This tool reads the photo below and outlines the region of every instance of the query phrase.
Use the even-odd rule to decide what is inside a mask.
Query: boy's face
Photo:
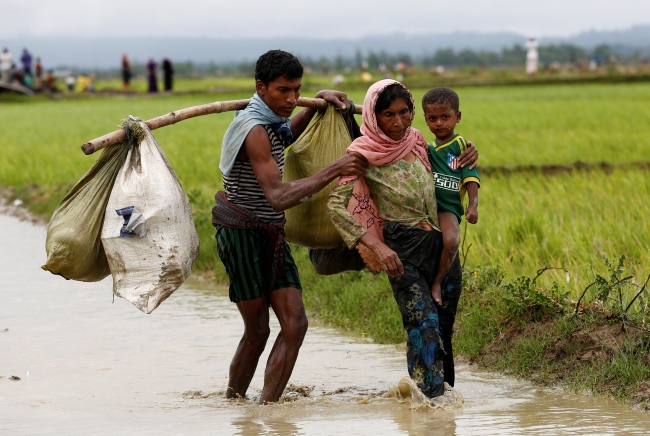
[[[272,81],[271,81],[267,87],[259,80],[256,81],[256,90],[261,99],[277,114],[283,117],[290,117],[297,105],[297,101],[300,96],[302,78],[289,80],[282,76]]]
[[[430,130],[436,137],[440,141],[446,141],[452,139],[456,125],[461,119],[461,111],[456,111],[448,104],[426,104],[425,107],[424,114],[426,123]]]

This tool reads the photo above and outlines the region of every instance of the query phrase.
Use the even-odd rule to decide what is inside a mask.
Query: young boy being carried
[[[432,286],[432,295],[435,302],[441,306],[441,285],[457,255],[460,239],[459,225],[464,213],[469,223],[474,224],[478,222],[478,190],[480,181],[477,168],[459,167],[458,158],[467,147],[465,139],[460,135],[455,133],[455,126],[461,119],[461,113],[459,109],[459,96],[450,88],[436,88],[428,91],[423,98],[422,103],[426,124],[437,139],[428,144],[428,152],[434,176],[439,223],[443,238],[443,248],[437,273]],[[466,191],[469,196],[469,206],[465,212],[463,202]]]

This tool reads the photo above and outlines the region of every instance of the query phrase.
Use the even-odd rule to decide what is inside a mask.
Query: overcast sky
[[[291,0],[275,1],[253,0],[59,0],[1,0],[0,5],[0,38],[18,38],[22,36],[70,36],[83,37],[142,36],[242,37],[287,36],[307,35],[318,38],[342,37],[346,38],[395,33],[444,33],[456,31],[500,32],[507,31],[533,36],[568,36],[587,30],[617,30],[650,23],[650,0],[446,0]]]

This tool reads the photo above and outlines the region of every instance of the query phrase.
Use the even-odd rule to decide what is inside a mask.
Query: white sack
[[[177,289],[191,273],[192,266],[199,252],[199,241],[193,221],[189,202],[170,164],[148,128],[142,123],[147,135],[139,146],[129,151],[126,161],[116,179],[106,210],[101,239],[113,278],[113,293],[127,300],[145,313],[150,313]],[[135,220],[123,227],[126,218]],[[133,216],[130,215],[129,207],[134,207]],[[118,215],[118,210],[126,216]]]

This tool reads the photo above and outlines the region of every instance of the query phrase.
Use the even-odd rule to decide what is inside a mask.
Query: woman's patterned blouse
[[[366,182],[372,193],[373,199],[379,209],[379,216],[386,221],[392,221],[411,226],[425,220],[438,231],[437,206],[435,195],[433,174],[428,171],[419,158],[412,163],[401,160],[386,166],[378,167],[368,166],[365,178]],[[351,212],[347,210],[348,202],[352,195],[355,181],[336,187],[331,193],[328,202],[328,215],[336,228],[349,248],[354,247],[367,231],[365,227],[356,222]]]

